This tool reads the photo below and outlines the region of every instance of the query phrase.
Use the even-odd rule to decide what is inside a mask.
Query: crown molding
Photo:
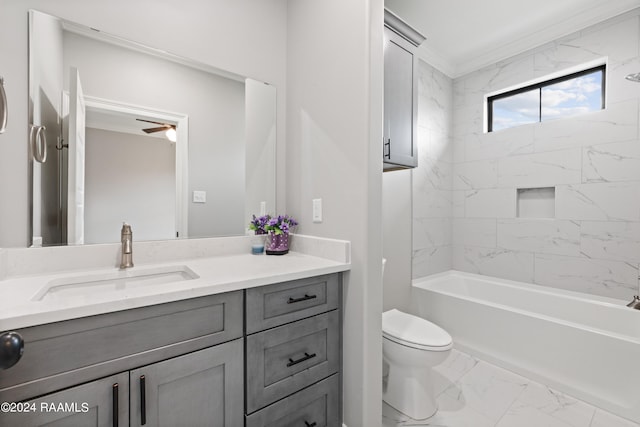
[[[638,0],[618,0],[614,2],[604,2],[596,6],[577,12],[572,16],[560,22],[553,23],[532,33],[509,41],[497,47],[490,47],[474,53],[473,57],[457,62],[425,43],[419,47],[418,52],[419,57],[451,78],[454,79],[536,48],[553,41],[585,29],[636,9],[640,15],[640,4]]]
[[[425,62],[438,70],[447,76],[451,78],[455,73],[456,69],[453,63],[446,58],[437,51],[433,49],[428,45],[423,43],[417,50],[417,56]]]

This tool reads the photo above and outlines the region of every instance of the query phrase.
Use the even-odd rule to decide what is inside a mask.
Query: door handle
[[[24,351],[24,341],[21,335],[17,332],[7,332],[0,335],[0,371],[11,368],[13,366],[20,360]]]
[[[8,109],[6,93],[4,87],[4,81],[3,77],[0,77],[0,134],[5,132],[7,123],[8,115]]]
[[[45,126],[31,125],[31,131],[30,133],[32,150],[34,159],[38,162],[42,163],[46,162],[47,156],[47,148],[46,133],[45,135],[46,128]]]

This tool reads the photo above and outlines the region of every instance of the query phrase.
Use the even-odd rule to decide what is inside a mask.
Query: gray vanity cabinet
[[[37,427],[41,426],[56,427],[100,427],[127,426],[129,422],[129,373],[121,373],[115,375],[48,395],[44,397],[15,404],[16,412],[0,412],[0,426],[13,427]],[[65,410],[60,409],[66,406]]]
[[[234,341],[130,371],[131,385],[131,418],[130,427],[145,426],[238,427],[243,427],[243,368],[242,358],[243,350],[242,339]]]
[[[247,427],[288,426],[332,427],[341,425],[341,296],[340,275],[332,274],[246,290],[246,399]]]
[[[341,416],[339,412],[341,410],[340,375],[336,374],[311,386],[289,397],[279,401],[247,417],[246,427],[262,427],[266,426],[289,427],[304,427],[308,426],[321,427],[341,426]]]
[[[192,427],[285,427],[292,426],[341,427],[341,275],[336,273],[276,284],[41,325],[17,330],[25,340],[24,354],[16,365],[0,373],[0,402],[14,402],[31,411],[0,412],[0,427],[56,426],[63,427],[187,426]]]
[[[384,116],[383,139],[383,167],[385,171],[417,167],[418,162],[417,145],[418,77],[417,79],[418,59],[415,54],[416,46],[424,40],[422,36],[394,15],[385,10],[384,47]]]
[[[0,414],[0,427],[57,425],[62,426],[174,426],[213,426],[242,427],[244,422],[243,389],[244,385],[243,290],[41,325],[17,330],[25,339],[24,355],[16,365],[0,373],[0,402],[37,403],[34,413]],[[40,404],[58,402],[78,406],[81,411],[58,410],[54,413],[40,410]],[[90,410],[82,411],[85,402]],[[140,377],[145,385],[143,394]]]

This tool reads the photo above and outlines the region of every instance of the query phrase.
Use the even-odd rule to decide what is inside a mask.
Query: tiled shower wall
[[[425,156],[420,158],[421,166],[414,174],[414,238],[413,277],[419,277],[447,267],[447,252],[451,246],[453,269],[629,300],[638,290],[638,272],[640,260],[640,83],[627,82],[623,76],[640,71],[640,8],[458,79],[453,82],[453,180],[451,184],[446,139],[447,120],[441,112],[448,109],[446,77],[421,67],[421,87],[426,91],[420,94],[420,143],[427,146]],[[490,133],[483,133],[484,94],[515,85],[600,58],[607,58],[606,109],[584,115],[527,125]],[[518,218],[516,210],[517,188],[555,187],[555,217],[544,219]],[[448,184],[452,189],[452,227],[447,232]],[[442,156],[433,154],[444,146]]]
[[[413,213],[412,236],[413,240],[412,277],[417,278],[452,269],[452,189],[453,167],[452,124],[453,82],[450,78],[424,62],[419,60],[418,137],[418,167],[412,170],[412,207]]]

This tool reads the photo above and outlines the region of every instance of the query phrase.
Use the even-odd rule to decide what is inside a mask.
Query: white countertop
[[[42,293],[42,289],[52,282],[76,277],[118,273],[119,268],[91,269],[12,277],[0,281],[0,331],[13,330],[42,324],[180,300],[243,289],[314,276],[350,270],[350,263],[296,252],[290,252],[283,256],[275,256],[244,254],[221,255],[134,266],[126,272],[133,272],[164,267],[186,267],[198,275],[197,279],[119,289],[109,291],[91,292],[90,287],[79,295],[72,293],[64,297],[54,295],[38,300],[35,296]]]

